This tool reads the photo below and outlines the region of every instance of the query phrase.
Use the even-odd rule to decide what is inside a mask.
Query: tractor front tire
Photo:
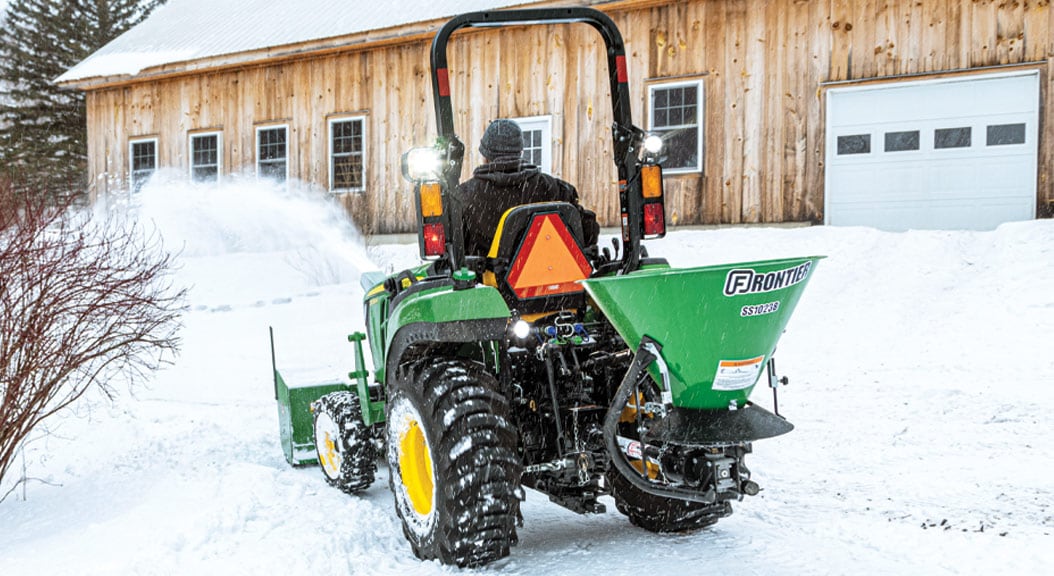
[[[312,407],[315,444],[317,456],[327,483],[349,494],[354,494],[366,490],[375,480],[377,453],[371,432],[362,419],[360,400],[354,392],[332,392],[315,401]]]
[[[404,530],[416,556],[425,560],[436,559],[445,564],[463,567],[478,567],[508,555],[510,547],[516,542],[516,524],[522,492],[519,482],[522,468],[516,452],[516,433],[508,419],[508,403],[498,391],[496,379],[476,362],[458,359],[433,359],[402,368],[387,406],[387,450],[391,487]]]
[[[632,524],[649,531],[659,533],[679,533],[701,529],[714,524],[720,519],[732,514],[731,504],[727,502],[705,504],[658,496],[645,492],[635,486],[618,471],[613,469],[608,472],[607,478],[617,509],[623,514],[627,516]]]

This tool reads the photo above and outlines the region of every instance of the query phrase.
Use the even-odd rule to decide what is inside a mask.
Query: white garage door
[[[865,225],[887,230],[928,229],[993,229],[1003,222],[1034,219],[1036,202],[1039,84],[1038,72],[1021,73],[831,89],[827,94],[825,221],[832,225]]]

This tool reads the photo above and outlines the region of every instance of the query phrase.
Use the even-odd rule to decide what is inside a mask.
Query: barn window
[[[330,190],[335,192],[352,191],[362,191],[365,187],[365,126],[363,117],[333,119],[329,121],[330,135]]]
[[[520,127],[523,133],[523,160],[527,163],[537,166],[544,172],[551,173],[552,169],[551,161],[552,151],[551,116],[534,116],[536,117],[517,118],[513,119]]]
[[[702,84],[701,80],[684,83],[655,84],[649,87],[650,121],[650,130],[662,136],[666,145],[666,159],[662,163],[666,173],[702,172],[703,144],[702,106],[703,102]]]
[[[286,180],[288,176],[288,165],[287,160],[288,156],[287,137],[288,128],[284,125],[274,127],[265,127],[257,128],[257,175],[260,177],[273,179],[281,182]]]
[[[129,146],[131,184],[133,192],[139,192],[144,184],[154,173],[157,169],[157,153],[158,139],[144,139],[140,140],[130,141]]]
[[[190,136],[191,176],[193,181],[202,182],[215,182],[219,180],[220,166],[221,133],[209,133],[193,134]]]

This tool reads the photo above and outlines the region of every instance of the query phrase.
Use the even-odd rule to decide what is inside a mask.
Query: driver
[[[582,213],[583,234],[586,248],[596,244],[599,228],[594,214],[579,205],[577,191],[571,184],[542,172],[538,167],[522,160],[523,134],[517,123],[508,119],[497,119],[489,125],[480,141],[479,150],[485,162],[474,170],[473,177],[460,184],[454,196],[461,202],[465,255],[487,256],[496,228],[505,212],[516,206],[533,203],[559,201],[574,204]]]

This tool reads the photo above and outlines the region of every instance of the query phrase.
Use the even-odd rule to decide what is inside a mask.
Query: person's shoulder
[[[468,193],[473,191],[479,187],[481,183],[480,178],[472,177],[467,179],[460,182],[455,188],[455,192],[460,193]]]
[[[571,184],[557,177],[540,170],[541,169],[537,169],[535,176],[549,183],[563,187],[573,187]]]
[[[572,184],[564,180],[554,176],[548,175],[554,183],[554,186],[570,196],[573,200],[577,201],[577,190]]]

